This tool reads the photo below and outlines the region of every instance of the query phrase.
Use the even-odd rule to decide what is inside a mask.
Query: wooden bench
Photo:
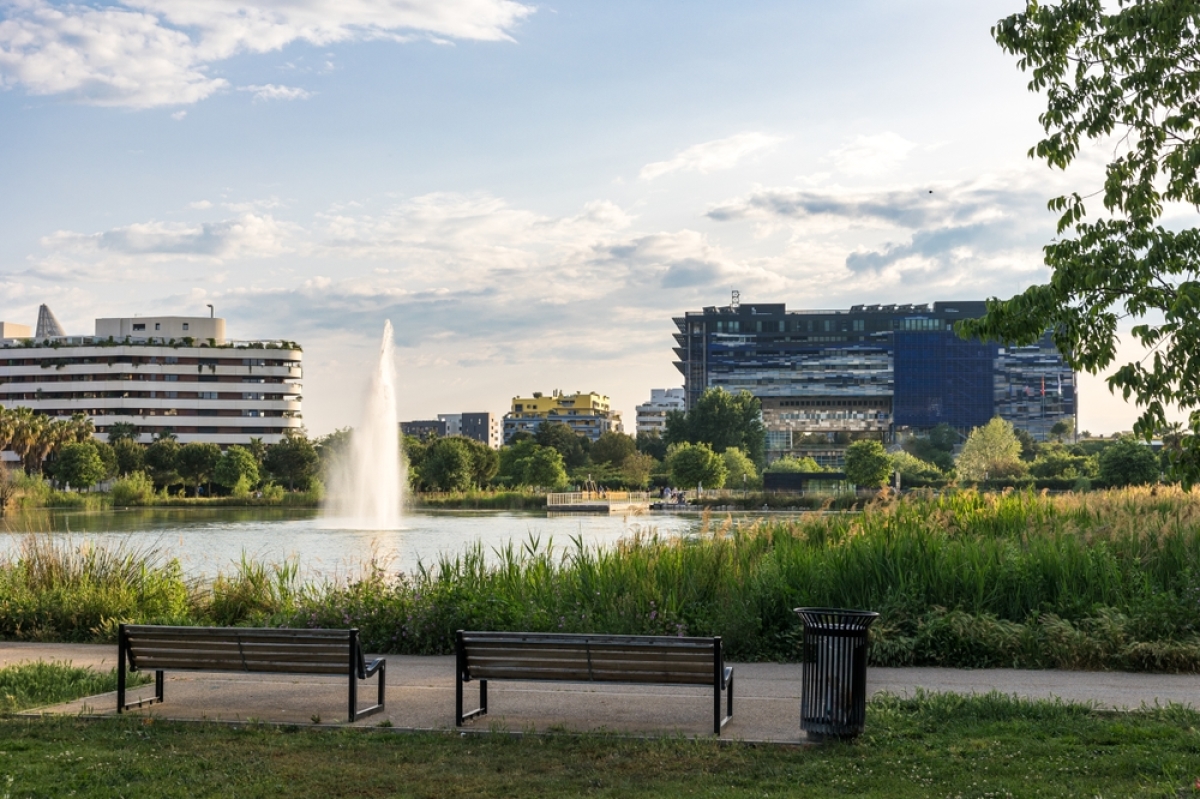
[[[164,671],[227,672],[245,672],[347,675],[349,680],[348,716],[350,721],[383,710],[385,689],[385,661],[381,658],[367,663],[358,638],[358,630],[311,629],[175,627],[171,626],[121,625],[119,631],[117,713],[143,705],[164,701]],[[155,697],[126,704],[126,668],[130,671],[155,671]],[[378,704],[358,710],[358,682],[377,674],[378,678]]]
[[[456,726],[488,712],[487,684],[489,680],[596,682],[636,684],[702,685],[713,687],[714,732],[717,736],[733,712],[733,668],[724,666],[720,638],[537,633],[458,631],[456,638],[457,677],[456,682]],[[480,704],[477,709],[463,713],[463,684],[473,680],[479,681]],[[724,688],[727,694],[727,715],[722,718],[721,693]]]

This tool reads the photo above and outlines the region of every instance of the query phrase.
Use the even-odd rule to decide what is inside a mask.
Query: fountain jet
[[[396,385],[397,379],[394,357],[393,328],[389,319],[385,324],[378,363],[367,394],[361,423],[351,436],[349,452],[344,455],[331,476],[330,497],[324,509],[324,516],[356,529],[395,530],[401,527],[403,495],[406,477],[400,451]]]

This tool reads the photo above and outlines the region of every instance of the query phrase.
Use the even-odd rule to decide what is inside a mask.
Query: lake
[[[431,567],[442,554],[456,555],[479,541],[489,554],[511,542],[517,547],[535,540],[543,550],[552,543],[558,552],[578,538],[589,546],[610,545],[634,533],[655,531],[667,537],[695,532],[702,523],[697,515],[548,515],[544,512],[448,511],[412,511],[405,515],[402,528],[388,531],[347,529],[320,518],[317,511],[267,508],[150,508],[99,512],[45,511],[12,512],[0,521],[0,558],[14,554],[27,533],[48,534],[73,544],[92,540],[105,547],[124,546],[138,552],[156,552],[164,558],[178,558],[188,577],[212,577],[220,572],[231,573],[243,557],[272,564],[295,559],[305,579],[342,579],[356,575],[373,557],[393,571],[414,572],[419,562]]]

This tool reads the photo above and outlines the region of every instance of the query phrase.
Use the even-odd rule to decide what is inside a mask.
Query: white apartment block
[[[667,413],[671,411],[685,411],[686,405],[684,388],[669,388],[667,389],[651,389],[651,399],[646,403],[636,406],[636,431],[638,435],[656,432],[661,436],[665,431]]]
[[[80,412],[92,418],[98,438],[105,438],[110,425],[127,422],[137,426],[141,443],[150,443],[159,432],[173,432],[181,443],[210,442],[223,446],[248,443],[252,437],[269,444],[280,441],[286,431],[301,428],[302,354],[298,345],[287,341],[232,341],[225,337],[225,319],[206,317],[137,317],[95,320],[95,336],[61,336],[29,337],[29,327],[0,322],[0,407],[26,406],[41,414],[67,417]]]

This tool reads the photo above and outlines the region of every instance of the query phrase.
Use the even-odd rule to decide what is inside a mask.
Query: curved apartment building
[[[225,338],[225,319],[206,317],[137,317],[96,320],[95,336],[28,336],[28,328],[0,322],[0,332],[26,334],[0,338],[0,407],[26,406],[41,414],[68,417],[78,412],[88,415],[95,424],[97,437],[103,438],[113,423],[136,424],[141,442],[149,443],[161,432],[173,432],[181,443],[196,441],[221,445],[246,444],[255,437],[269,444],[279,442],[287,430],[302,426],[302,354],[299,346],[289,341],[232,341]]]

